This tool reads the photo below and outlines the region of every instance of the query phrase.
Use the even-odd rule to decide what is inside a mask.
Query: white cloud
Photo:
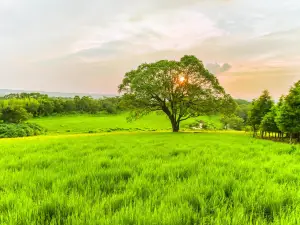
[[[156,51],[167,50],[178,50],[187,49],[207,39],[214,37],[222,36],[225,32],[217,27],[214,22],[200,12],[191,12],[187,10],[173,10],[162,13],[162,12],[141,17],[137,20],[132,21],[130,16],[122,16],[118,18],[114,22],[108,23],[106,27],[92,28],[87,29],[88,35],[73,45],[74,52],[78,52],[88,50],[97,49],[101,55],[101,47],[105,52],[107,44],[112,43],[118,43],[122,42],[123,46],[127,44],[127,49],[125,46],[123,50],[127,52],[133,52],[138,54]],[[115,51],[114,47],[112,46],[111,50]],[[117,51],[118,55],[121,52]]]

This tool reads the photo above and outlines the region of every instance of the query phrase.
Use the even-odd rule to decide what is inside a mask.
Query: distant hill
[[[56,92],[52,92],[34,91],[17,90],[5,89],[0,89],[0,96],[2,96],[13,93],[13,94],[18,93],[30,93],[37,92],[42,94],[46,94],[51,97],[68,97],[81,96],[79,97],[86,96],[90,96],[94,98],[109,97],[113,97],[117,95],[103,95],[99,94],[85,93],[70,93]]]
[[[235,99],[236,103],[239,105],[250,105],[251,103],[252,102],[244,99]]]

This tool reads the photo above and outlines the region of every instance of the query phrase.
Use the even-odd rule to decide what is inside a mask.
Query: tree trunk
[[[172,128],[173,132],[179,132],[179,122],[173,120],[171,121],[172,125]]]
[[[178,132],[179,130],[180,121],[178,121],[180,120],[176,121],[176,117],[173,115],[172,114],[168,108],[167,109],[166,105],[163,105],[162,110],[165,112],[169,119],[172,125],[172,131],[174,132]]]
[[[255,126],[251,127],[253,128],[253,138],[256,137],[256,131]]]
[[[294,134],[290,133],[290,144],[292,144],[292,139],[293,135]]]
[[[173,130],[173,132],[179,132],[179,127],[176,126],[172,128]]]

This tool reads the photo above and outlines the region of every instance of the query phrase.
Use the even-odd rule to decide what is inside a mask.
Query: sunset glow
[[[6,89],[15,90],[58,92],[95,94],[104,95],[118,95],[117,88],[124,74],[144,62],[151,63],[163,59],[178,59],[185,55],[194,55],[201,60],[208,71],[217,76],[222,86],[234,97],[251,100],[260,95],[262,89],[268,89],[275,99],[288,92],[290,86],[299,79],[300,37],[300,0],[280,0],[253,1],[245,0],[234,1],[226,0],[205,1],[195,0],[173,0],[157,1],[136,0],[120,1],[58,1],[18,0],[0,0],[0,50],[0,88],[6,94]],[[184,82],[179,73],[175,78],[177,84],[190,82],[186,76]]]

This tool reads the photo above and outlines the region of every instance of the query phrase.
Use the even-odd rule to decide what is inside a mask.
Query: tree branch
[[[184,121],[192,117],[192,115],[189,115],[189,116],[182,118],[179,119],[180,123],[182,121]]]

